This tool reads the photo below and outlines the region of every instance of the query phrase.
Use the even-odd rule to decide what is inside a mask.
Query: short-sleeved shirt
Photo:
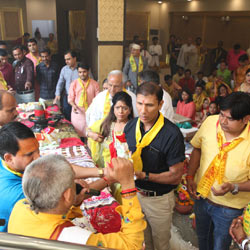
[[[0,232],[7,232],[7,229],[9,218],[13,208],[17,201],[24,198],[24,196],[22,188],[22,179],[21,177],[14,174],[6,169],[2,164],[2,160],[0,158],[0,212],[0,217],[1,219],[5,219],[5,224],[4,226],[0,226]]]
[[[250,138],[249,123],[244,130],[240,135],[244,140],[238,144],[235,148],[228,152],[228,155],[226,163],[225,175],[222,182],[238,183],[242,183],[249,180],[250,176]],[[219,152],[216,136],[217,130],[217,123],[220,115],[214,115],[208,117],[204,122],[190,143],[196,148],[201,149],[201,153],[200,166],[196,173],[196,183],[200,183],[199,182],[207,169],[214,158]],[[234,196],[229,192],[223,196],[214,196],[210,190],[209,197],[207,198],[216,203],[234,208],[241,209],[247,205],[249,201],[249,192],[240,192]],[[222,133],[223,137],[223,143],[227,142],[226,141],[224,133],[221,129],[220,125],[218,123],[218,132]],[[220,185],[219,185],[216,180],[213,186],[218,189]]]
[[[184,140],[182,135],[178,127],[167,119],[164,117],[164,125],[156,136],[149,145],[142,149],[141,157],[143,164],[143,171],[153,173],[160,173],[168,171],[170,167],[180,162],[183,162],[185,158],[185,151]],[[136,186],[141,189],[150,190],[158,192],[162,194],[169,192],[176,187],[175,185],[165,184],[141,180],[136,180]],[[126,125],[124,130],[129,149],[133,154],[136,150],[136,141],[135,136],[136,126],[138,118],[135,118]],[[142,137],[148,132],[144,131],[143,123],[141,123],[140,126]]]

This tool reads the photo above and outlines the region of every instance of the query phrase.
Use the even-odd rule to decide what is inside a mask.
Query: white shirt
[[[177,61],[177,65],[182,67],[185,68],[186,68],[186,53],[191,52],[195,52],[196,48],[193,44],[187,45],[189,44],[183,44],[180,51]]]
[[[106,90],[101,92],[93,99],[93,100],[91,104],[88,108],[86,114],[86,118],[87,126],[89,127],[93,125],[93,123],[103,118],[104,114],[104,106],[108,90]],[[132,99],[132,103],[133,107],[134,117],[138,117],[138,113],[136,107],[136,98],[135,94],[128,90],[126,90],[129,95],[130,95]],[[110,105],[112,105],[112,98],[110,94],[109,95]]]
[[[156,66],[154,65],[159,66],[159,56],[163,55],[162,54],[162,50],[161,45],[157,44],[158,45],[150,45],[149,48],[149,53],[151,54],[152,58],[150,64],[151,67]]]
[[[164,90],[163,91],[163,100],[164,102],[160,111],[165,118],[166,118],[172,122],[174,122],[173,119],[174,115],[174,111],[173,109],[171,96]]]

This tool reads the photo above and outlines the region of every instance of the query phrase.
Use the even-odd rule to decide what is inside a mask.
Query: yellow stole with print
[[[164,125],[164,118],[162,114],[160,112],[160,115],[157,121],[154,125],[144,136],[141,141],[142,134],[141,136],[140,124],[140,120],[139,117],[136,126],[135,134],[136,138],[136,150],[132,155],[132,157],[134,165],[134,170],[137,171],[142,171],[143,167],[141,156],[142,149],[150,144],[159,132]]]
[[[86,85],[86,87],[83,82],[79,77],[77,80],[80,85],[82,88],[82,90],[80,98],[78,104],[79,107],[84,107],[84,108],[86,112],[88,108],[87,95],[87,89],[89,85],[90,81],[90,78],[88,78]]]
[[[208,168],[198,184],[197,188],[197,192],[204,198],[207,198],[215,181],[216,179],[220,185],[221,183],[222,185],[225,172],[226,164],[228,153],[230,151],[234,149],[243,139],[244,138],[239,138],[235,139],[231,142],[227,142],[223,144],[223,137],[221,133],[217,131],[217,140],[219,151],[219,152],[214,158],[210,164]],[[219,120],[216,125],[218,129],[219,122]]]
[[[109,96],[109,92],[108,90],[105,98],[104,107],[104,117],[107,116],[110,111],[111,107]],[[122,91],[127,93],[126,89],[124,87]]]
[[[23,176],[23,174],[14,170],[10,169],[6,162],[3,160],[2,159],[2,164],[5,169],[10,172],[13,173],[13,174],[18,176],[21,177]]]
[[[131,55],[129,59],[131,68],[132,70],[132,72],[136,72],[137,70],[137,65],[135,61],[134,56]],[[143,71],[143,63],[142,56],[139,56],[139,62],[138,69],[138,73],[142,71]]]
[[[0,86],[1,84],[0,89],[4,90],[8,90],[7,83],[5,80],[3,75],[1,71],[0,72]]]

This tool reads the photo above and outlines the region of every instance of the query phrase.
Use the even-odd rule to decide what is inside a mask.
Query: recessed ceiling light
[[[162,1],[158,1],[158,4],[162,4]]]
[[[188,0],[186,1],[191,2],[193,0]]]

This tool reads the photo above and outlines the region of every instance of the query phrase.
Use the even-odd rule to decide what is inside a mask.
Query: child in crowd
[[[198,127],[200,127],[203,122],[207,117],[211,115],[215,115],[218,114],[218,106],[216,102],[214,101],[210,102],[209,99],[210,98],[206,98],[205,100],[204,98],[203,108],[204,108],[203,112],[200,113],[200,120],[197,121]]]

